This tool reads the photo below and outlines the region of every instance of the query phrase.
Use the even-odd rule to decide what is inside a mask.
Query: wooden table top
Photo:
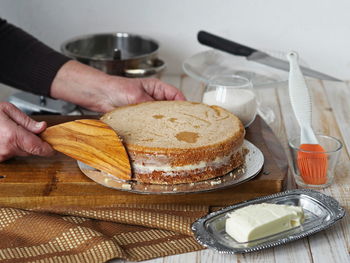
[[[207,250],[145,261],[149,263],[190,263],[205,262],[210,263],[239,262],[296,262],[300,263],[317,262],[325,263],[334,262],[350,262],[350,220],[347,214],[339,223],[327,230],[295,242],[258,252],[242,255],[227,255]],[[349,112],[350,90],[349,83],[344,83],[314,80],[307,80],[311,92],[313,103],[313,126],[316,132],[333,136],[340,139],[344,146],[335,173],[334,183],[329,187],[320,191],[335,198],[345,208],[347,213],[350,214],[350,123]],[[261,103],[262,110],[271,109],[275,116],[275,120],[269,125],[281,142],[290,160],[287,141],[290,138],[299,134],[299,128],[290,105],[286,81],[265,88],[257,89]],[[204,88],[202,84],[186,76],[164,75],[162,80],[179,87],[189,100],[200,101]],[[297,187],[289,171],[288,180],[288,188],[293,189]],[[0,88],[0,101],[10,93],[9,89]],[[120,260],[113,260],[109,262],[125,262]]]

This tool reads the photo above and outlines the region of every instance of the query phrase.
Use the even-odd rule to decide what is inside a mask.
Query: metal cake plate
[[[97,183],[107,187],[119,190],[142,194],[175,194],[194,193],[210,191],[224,188],[243,183],[255,177],[261,171],[264,161],[264,157],[261,151],[254,145],[245,139],[243,146],[249,150],[245,157],[245,166],[238,168],[223,176],[205,181],[185,184],[167,185],[147,184],[134,181],[127,181],[120,179],[89,166],[77,160],[80,169],[85,175]]]
[[[204,246],[211,248],[221,253],[226,253],[231,254],[252,252],[281,245],[292,241],[300,239],[325,229],[336,223],[339,220],[344,217],[345,211],[334,198],[313,190],[307,189],[297,189],[255,199],[234,205],[209,214],[199,219],[192,224],[192,229],[198,242]],[[225,230],[225,224],[228,214],[235,210],[250,205],[260,203],[270,203],[300,206],[304,209],[305,220],[300,226],[270,236],[244,243],[240,243],[227,234]]]

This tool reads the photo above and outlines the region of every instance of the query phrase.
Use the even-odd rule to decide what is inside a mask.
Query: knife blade
[[[285,71],[289,72],[289,62],[272,56],[266,53],[243,45],[239,44],[227,39],[214,35],[205,31],[199,31],[197,37],[199,42],[204,45],[235,55],[240,56],[245,56],[248,60],[252,61]],[[318,79],[336,81],[342,81],[342,80],[314,70],[304,67],[300,67],[302,72],[304,75]]]

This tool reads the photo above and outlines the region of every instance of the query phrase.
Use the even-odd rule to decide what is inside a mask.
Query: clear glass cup
[[[321,135],[317,134],[316,137],[319,143],[325,150],[324,154],[326,155],[328,164],[326,172],[326,178],[324,178],[324,183],[320,184],[311,184],[305,181],[306,178],[303,179],[303,177],[300,171],[297,158],[298,156],[298,152],[310,153],[309,151],[306,151],[299,148],[300,144],[300,136],[295,137],[289,140],[289,147],[292,157],[292,172],[294,176],[295,180],[298,185],[302,187],[307,188],[321,189],[329,186],[333,183],[334,177],[334,171],[339,158],[340,153],[343,145],[339,140],[333,137],[325,135]],[[318,152],[311,152],[316,153]]]
[[[256,95],[253,89],[251,81],[246,78],[236,75],[218,75],[213,77],[212,77],[206,87],[203,95],[202,102],[211,105],[217,105],[222,107],[236,115],[242,122],[245,127],[248,127],[254,120],[256,116],[257,112],[257,106]]]

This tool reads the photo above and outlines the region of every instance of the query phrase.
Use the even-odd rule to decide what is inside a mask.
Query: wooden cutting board
[[[151,204],[168,203],[197,204],[213,206],[225,206],[246,200],[282,191],[286,181],[288,164],[282,147],[270,129],[262,119],[257,117],[253,124],[248,128],[246,138],[254,144],[263,152],[265,160],[263,169],[257,177],[252,180],[240,185],[225,189],[211,192],[177,195],[141,195],[107,188],[97,184],[81,173],[75,160],[62,154],[49,158],[37,157],[19,157],[0,163],[0,206],[7,206],[19,208],[30,208],[50,205],[68,205],[91,206],[107,205],[119,203],[138,203]],[[49,126],[81,118],[87,119],[87,116],[36,116],[35,119],[48,121]]]

